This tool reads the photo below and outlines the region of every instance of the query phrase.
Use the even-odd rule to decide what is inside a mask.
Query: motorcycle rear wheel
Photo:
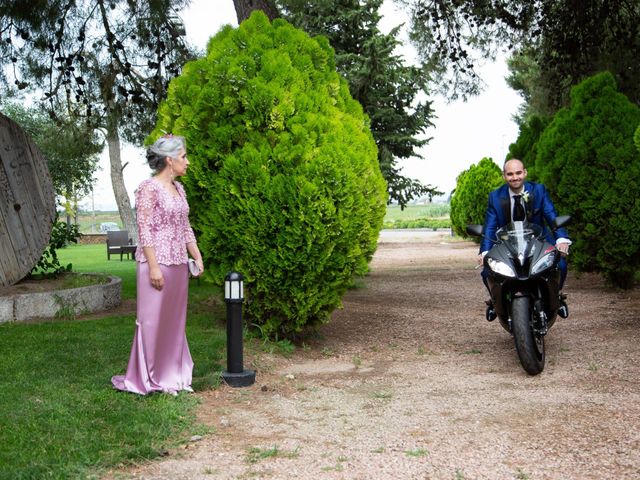
[[[513,299],[511,306],[511,315],[513,332],[516,349],[521,364],[526,372],[530,375],[536,375],[543,371],[545,362],[545,352],[544,337],[535,335],[533,329],[533,323],[532,319],[533,311],[528,297],[517,297]]]

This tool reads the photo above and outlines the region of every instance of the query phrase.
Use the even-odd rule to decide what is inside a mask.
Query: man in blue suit
[[[561,228],[553,232],[546,226],[552,224],[557,215],[552,201],[544,185],[532,182],[526,182],[527,172],[522,161],[518,159],[511,159],[505,162],[503,169],[503,177],[506,183],[490,193],[485,217],[484,234],[480,247],[479,264],[482,265],[483,258],[492,246],[490,238],[494,238],[497,230],[512,221],[525,220],[540,225],[549,242],[555,245],[562,255],[559,266],[561,272],[560,289],[562,289],[567,273],[567,263],[565,257],[568,253],[571,242],[566,229]],[[490,299],[487,303],[487,319],[491,321],[497,318]],[[565,296],[561,294],[561,306],[559,310],[559,315],[566,318],[568,310],[564,301]],[[487,272],[483,270],[482,275],[483,281],[487,287]]]

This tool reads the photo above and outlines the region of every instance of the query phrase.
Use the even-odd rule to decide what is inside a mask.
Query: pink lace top
[[[153,178],[149,178],[141,183],[135,192],[139,243],[139,247],[154,247],[158,263],[166,265],[186,264],[188,260],[186,245],[196,241],[188,219],[189,208],[184,189],[181,183],[173,182],[180,196],[176,197]],[[137,248],[135,257],[138,262],[146,262],[147,260],[144,255],[143,248]]]

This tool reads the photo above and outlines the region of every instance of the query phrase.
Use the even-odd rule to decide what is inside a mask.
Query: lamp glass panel
[[[230,298],[233,299],[239,299],[240,297],[240,282],[235,281],[231,281],[231,294]]]

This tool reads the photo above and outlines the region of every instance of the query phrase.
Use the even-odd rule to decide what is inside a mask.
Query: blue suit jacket
[[[524,190],[529,193],[529,198],[525,204],[525,208],[528,221],[541,226],[548,241],[553,245],[558,238],[569,238],[566,229],[561,228],[553,233],[546,225],[551,225],[557,214],[552,201],[544,185],[532,182],[524,182]],[[504,185],[490,193],[485,217],[484,232],[485,238],[481,241],[480,252],[487,251],[494,245],[488,238],[494,239],[497,230],[511,222],[511,206],[508,185]]]

